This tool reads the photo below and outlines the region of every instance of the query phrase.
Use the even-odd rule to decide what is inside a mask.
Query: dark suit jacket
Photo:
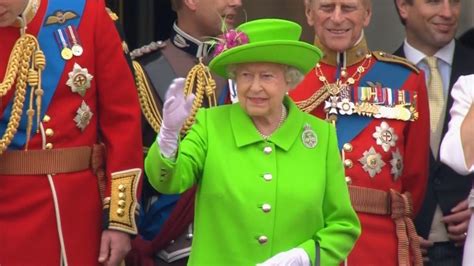
[[[415,220],[415,224],[418,234],[427,239],[429,234],[433,216],[435,211],[436,205],[439,204],[444,215],[451,213],[451,209],[461,201],[467,199],[471,188],[474,175],[462,176],[458,174],[448,166],[440,162],[439,159],[435,159],[430,151],[430,170],[425,198],[422,207]],[[474,51],[462,45],[460,42],[456,41],[449,87],[449,93],[443,130],[443,137],[448,129],[448,123],[450,119],[449,111],[453,103],[451,92],[452,87],[460,75],[474,74]],[[393,54],[398,56],[405,57],[403,45]]]

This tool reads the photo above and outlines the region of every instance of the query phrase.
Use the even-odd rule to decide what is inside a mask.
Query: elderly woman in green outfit
[[[170,87],[163,111],[163,124],[156,142],[150,150],[146,159],[145,168],[153,186],[162,193],[180,193],[197,184],[195,212],[195,229],[189,265],[337,265],[348,255],[360,233],[360,225],[350,202],[337,145],[335,130],[331,125],[299,110],[286,94],[305,72],[309,72],[321,56],[321,52],[313,46],[299,41],[301,27],[293,22],[275,19],[263,19],[244,23],[233,32],[223,47],[217,48],[220,53],[210,62],[210,69],[220,75],[235,79],[239,103],[199,110],[194,124],[184,139],[179,140],[179,131],[191,111],[193,96],[183,96],[184,79],[176,79]]]

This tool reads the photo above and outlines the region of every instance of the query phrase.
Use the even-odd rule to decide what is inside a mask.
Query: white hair
[[[304,79],[304,74],[298,69],[292,66],[287,65],[283,65],[284,67],[284,73],[285,79],[290,88],[291,89],[295,87]],[[236,72],[238,64],[232,64],[227,66],[227,70],[228,76],[231,79],[235,81],[236,76]]]

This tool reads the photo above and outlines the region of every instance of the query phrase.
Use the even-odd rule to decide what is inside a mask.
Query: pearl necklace
[[[283,104],[282,106],[282,110],[280,119],[278,124],[275,130],[273,131],[276,131],[282,124],[285,120],[287,116],[287,111],[285,106]],[[271,136],[273,132],[269,135],[267,135],[263,134],[257,127],[258,134],[259,133],[264,140],[268,140]]]

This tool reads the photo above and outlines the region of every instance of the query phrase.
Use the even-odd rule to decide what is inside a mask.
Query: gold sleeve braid
[[[117,230],[132,234],[137,234],[137,228],[135,218],[135,214],[138,207],[137,192],[139,181],[141,174],[141,169],[131,169],[123,171],[112,173],[111,184],[111,192],[109,204],[109,224],[108,228]]]
[[[186,96],[192,93],[196,96],[193,103],[191,113],[181,130],[181,134],[185,135],[186,133],[193,124],[195,120],[195,116],[198,110],[202,105],[204,94],[208,99],[209,107],[215,106],[217,105],[215,93],[216,89],[216,83],[214,79],[213,79],[207,66],[202,63],[202,58],[200,58],[200,62],[191,69],[186,78],[184,92]]]
[[[143,69],[141,65],[137,62],[133,60],[133,65],[135,72],[135,76],[138,93],[139,97],[139,101],[141,106],[142,112],[146,120],[156,133],[158,133],[162,122],[162,118],[159,111],[155,100],[151,91],[151,86],[150,86]]]
[[[22,36],[16,42],[13,48],[7,65],[7,69],[4,77],[0,85],[0,97],[4,96],[12,89],[14,84],[16,84],[16,88],[13,100],[12,112],[5,132],[0,141],[0,154],[2,154],[8,147],[17,131],[21,118],[27,90],[26,88],[28,84],[31,86],[29,107],[27,111],[28,120],[26,136],[26,144],[25,149],[27,149],[29,140],[31,135],[32,123],[35,112],[33,108],[33,96],[36,96],[36,108],[37,124],[39,124],[41,109],[41,98],[43,94],[41,83],[41,75],[42,71],[45,67],[46,61],[44,54],[40,49],[39,44],[35,36],[28,34],[22,32]]]

